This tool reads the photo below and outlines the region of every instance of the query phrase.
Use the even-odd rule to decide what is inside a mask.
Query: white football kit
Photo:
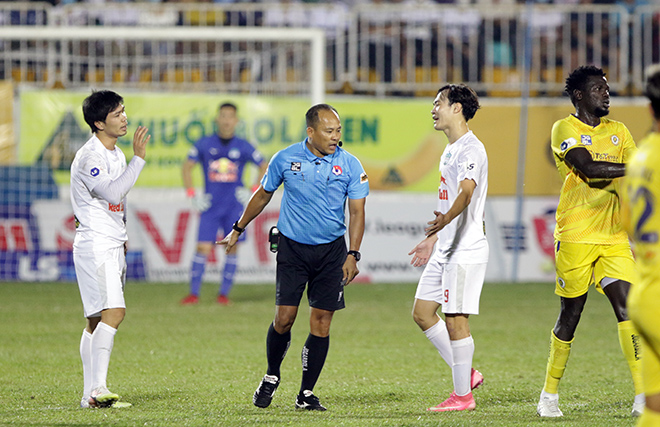
[[[144,159],[134,156],[127,168],[124,153],[117,147],[109,151],[94,134],[78,151],[71,165],[71,200],[76,223],[76,233],[73,246],[74,263],[84,309],[85,317],[100,316],[101,310],[109,308],[125,308],[123,293],[126,266],[123,246],[127,239],[125,220],[126,195],[135,183],[145,163]]]
[[[470,130],[455,142],[446,146],[440,161],[440,176],[437,211],[445,213],[451,208],[457,196],[460,182],[467,179],[473,180],[476,184],[470,203],[464,211],[438,232],[434,252],[426,266],[418,284],[415,298],[437,302],[442,305],[442,313],[478,314],[480,293],[483,285],[489,253],[489,249],[485,234],[485,204],[488,185],[488,160],[484,146]]]

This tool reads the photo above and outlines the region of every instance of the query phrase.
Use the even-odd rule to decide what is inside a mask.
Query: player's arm
[[[193,184],[192,171],[197,162],[188,158],[184,162],[182,168],[182,174],[183,184],[187,194],[191,198],[195,191]]]
[[[457,196],[449,210],[444,214],[438,211],[434,211],[436,218],[428,223],[429,227],[425,229],[426,236],[430,236],[441,230],[462,212],[469,204],[477,184],[473,179],[465,179],[459,182],[458,192]]]
[[[138,126],[134,135],[133,143],[134,153],[135,154],[122,174],[114,180],[110,179],[105,173],[99,176],[100,179],[87,183],[88,187],[93,193],[102,198],[109,203],[119,205],[124,199],[137,180],[141,172],[145,165],[146,146],[151,137],[148,133],[148,129],[142,126]],[[92,170],[94,159],[90,159],[91,167],[86,167],[87,170]],[[101,160],[100,165],[104,164]],[[102,169],[101,165],[98,169]]]
[[[566,153],[564,157],[569,164],[582,175],[589,179],[610,179],[622,177],[625,173],[625,164],[601,161],[594,161],[591,155],[587,149],[583,147],[575,147]]]
[[[365,228],[365,210],[366,198],[354,199],[348,199],[349,223],[348,231],[349,235],[349,250],[354,251],[359,251],[363,237]],[[357,266],[357,261],[355,257],[351,255],[347,255],[346,259],[342,268],[343,272],[343,279],[347,285],[359,274],[359,270]]]
[[[215,243],[217,244],[226,245],[226,253],[228,253],[234,246],[237,242],[239,237],[252,220],[258,216],[268,204],[271,200],[274,193],[265,191],[262,185],[254,192],[247,205],[243,213],[239,219],[235,224],[236,227],[243,231],[236,230],[235,228],[221,241]]]

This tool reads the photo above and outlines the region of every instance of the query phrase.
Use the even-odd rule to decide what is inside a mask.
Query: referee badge
[[[291,166],[290,170],[293,171],[301,171],[301,162],[291,162]]]
[[[338,165],[334,165],[332,169],[332,173],[337,176],[341,175],[343,171],[342,172],[342,168]]]

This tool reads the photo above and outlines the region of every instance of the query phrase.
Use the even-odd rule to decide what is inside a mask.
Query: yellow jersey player
[[[624,226],[635,243],[638,277],[629,295],[628,304],[630,317],[639,331],[644,351],[642,362],[643,389],[646,395],[646,406],[637,426],[660,426],[660,313],[657,306],[660,299],[660,243],[658,239],[660,231],[660,150],[660,67],[655,66],[648,74],[645,94],[651,100],[651,111],[655,120],[654,131],[640,143],[640,148],[628,165],[626,176],[622,190],[623,216]]]
[[[574,336],[591,284],[608,297],[617,318],[620,345],[632,371],[635,394],[632,415],[641,415],[644,405],[641,381],[638,335],[626,312],[626,300],[634,273],[635,266],[629,243],[620,218],[619,185],[626,165],[637,148],[628,130],[622,123],[607,119],[610,103],[609,86],[602,69],[592,66],[583,66],[574,70],[567,78],[565,88],[575,108],[575,113],[555,123],[552,130],[552,150],[563,183],[556,215],[555,243],[556,281],[555,293],[560,296],[561,306],[559,315],[551,335],[549,356],[544,386],[537,407],[537,414],[542,417],[559,417],[563,415],[558,406],[558,387],[566,367]]]

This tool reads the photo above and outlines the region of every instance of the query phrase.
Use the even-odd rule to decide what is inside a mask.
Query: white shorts
[[[85,317],[100,317],[101,310],[112,308],[126,308],[123,293],[126,275],[126,266],[123,246],[103,252],[73,252],[74,264]]]
[[[425,268],[419,281],[415,296],[416,299],[438,302],[442,307],[442,312],[446,314],[478,314],[480,297],[486,271],[486,263],[474,264],[437,263],[429,262]]]

